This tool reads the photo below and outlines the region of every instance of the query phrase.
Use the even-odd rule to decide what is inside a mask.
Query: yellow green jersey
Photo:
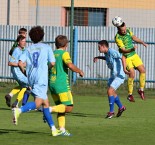
[[[115,41],[120,51],[123,47],[124,48],[127,49],[125,50],[132,49],[134,47],[132,37],[133,36],[133,32],[131,30],[127,29],[126,32],[126,34],[124,35],[120,35],[118,32],[115,37]],[[123,53],[123,54],[126,58],[129,57],[133,56],[133,55],[137,53],[134,51],[133,51],[129,53]]]
[[[65,92],[69,92],[67,91],[70,90],[69,84],[68,73],[68,68],[66,64],[68,63],[72,63],[69,53],[67,51],[60,49],[58,49],[54,51],[54,55],[56,60],[56,62],[53,68],[49,70],[49,88],[52,94],[57,94]]]

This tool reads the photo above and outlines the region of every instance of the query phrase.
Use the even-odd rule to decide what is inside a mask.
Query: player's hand
[[[125,71],[124,69],[125,74],[129,75],[131,73],[129,71],[125,69]]]
[[[146,47],[149,45],[145,43],[144,44],[143,42],[143,46]]]
[[[80,71],[79,74],[82,78],[84,76],[84,72],[82,71]]]
[[[93,61],[95,62],[93,63],[97,62],[98,58],[99,57],[94,57]]]

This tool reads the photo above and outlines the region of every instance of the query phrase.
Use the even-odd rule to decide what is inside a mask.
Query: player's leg
[[[29,102],[27,103],[23,106],[19,108],[13,108],[13,122],[16,126],[18,123],[18,119],[21,113],[24,113],[29,111],[32,110],[36,109],[38,106],[42,104],[42,99],[38,98],[40,99],[35,99],[35,102]]]
[[[18,94],[17,98],[13,104],[12,103],[12,108],[17,107],[18,107],[19,102],[23,99],[24,94],[26,90],[26,88],[22,88],[20,92]]]
[[[135,72],[134,68],[130,68],[129,72],[130,72],[127,83],[128,85],[128,98],[127,99],[131,102],[135,102],[133,95],[133,90],[134,82]]]
[[[127,83],[128,85],[128,95],[127,99],[131,102],[135,102],[133,95],[133,89],[134,81],[135,73],[134,66],[132,60],[133,62],[133,55],[132,57],[126,58],[126,63],[128,71],[130,72]]]
[[[122,84],[124,83],[124,79],[117,77],[116,77],[111,84],[111,87],[114,88],[114,92],[115,102],[118,107],[118,112],[116,116],[119,117],[123,114],[122,113],[126,110],[126,108],[122,103],[120,100],[120,98],[117,94],[116,91],[121,85]]]
[[[5,96],[7,106],[10,107],[11,105],[11,98],[21,90],[21,88],[22,87],[18,86],[14,88],[13,88],[10,93]]]
[[[61,131],[57,130],[54,124],[54,122],[51,114],[49,110],[49,103],[48,99],[47,99],[43,101],[43,115],[44,115],[47,122],[52,132],[52,135],[55,136],[61,135],[63,133]]]
[[[22,106],[24,106],[27,102],[31,92],[29,91],[31,90],[26,90],[24,94],[22,102]]]
[[[108,81],[108,87],[107,92],[109,104],[109,112],[107,114],[106,118],[110,118],[109,119],[113,117],[114,115],[114,103],[115,99],[114,94],[115,91],[114,88],[111,87],[112,81],[113,83],[114,78],[110,78]]]
[[[133,61],[135,67],[136,67],[140,74],[139,76],[140,84],[140,90],[139,88],[138,92],[140,95],[141,99],[145,100],[143,99],[145,98],[144,94],[145,80],[145,71],[146,73],[145,68],[141,59],[138,55],[136,55]]]
[[[65,115],[66,111],[68,113],[72,111],[73,107],[73,99],[72,95],[70,91],[66,92],[58,94],[52,94],[53,99],[55,103],[55,104],[59,104],[55,106],[52,106],[52,112],[56,112],[58,113],[57,117],[58,121],[58,124],[60,129],[63,133],[63,135],[67,136],[71,136],[71,135],[65,128]]]

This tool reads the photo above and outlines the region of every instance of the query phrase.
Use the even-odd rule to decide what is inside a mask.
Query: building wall
[[[137,9],[125,9],[115,8],[111,8],[108,10],[108,14],[107,18],[108,16],[107,26],[112,26],[112,25],[111,21],[113,17],[119,15],[117,16],[121,16],[127,25],[127,26],[132,27],[139,27],[154,28],[155,26],[155,10]]]
[[[38,0],[38,13],[36,13],[37,9],[36,4],[37,6],[36,0],[10,0],[10,25],[35,25],[40,24],[38,25],[57,26],[65,26],[65,16],[66,12],[64,8],[65,7],[70,7],[71,5],[71,0],[64,0],[66,1],[58,0]],[[114,16],[118,15],[122,17],[123,19],[127,24],[128,25],[132,27],[155,27],[155,0],[129,0],[131,1],[123,0],[118,0],[120,1],[112,0],[74,0],[74,6],[76,7],[103,8],[108,8],[107,19],[107,26],[111,26],[112,25],[111,20]],[[0,24],[4,24],[3,25],[7,24],[7,0],[0,0]]]

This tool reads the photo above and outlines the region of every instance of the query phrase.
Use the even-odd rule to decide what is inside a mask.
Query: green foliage
[[[12,114],[11,109],[6,106],[4,97],[6,93],[8,93],[14,85],[9,84],[5,85],[0,85],[0,116],[1,120],[0,127],[0,143],[3,145],[21,145],[25,144],[30,145],[51,145],[49,144],[58,145],[125,145],[138,145],[155,144],[154,134],[155,126],[155,113],[154,109],[155,103],[153,90],[146,90],[147,98],[145,101],[141,100],[136,91],[134,91],[136,103],[131,103],[126,100],[127,95],[127,91],[122,89],[121,88],[118,92],[120,95],[121,100],[127,109],[119,118],[106,119],[104,118],[109,109],[108,101],[106,93],[106,87],[101,87],[106,84],[96,84],[94,87],[92,84],[84,86],[81,82],[80,84],[73,86],[74,96],[74,108],[73,112],[66,115],[66,128],[74,135],[71,137],[52,137],[49,129],[46,123],[43,123],[42,118],[42,113],[37,111],[33,111],[28,113],[23,113],[20,117],[18,126],[14,126],[11,121],[12,119]],[[57,114],[52,114],[56,125],[57,127],[56,115]],[[117,114],[117,106],[115,106],[115,111]],[[53,105],[53,103],[50,96],[50,100]],[[81,93],[82,89],[84,94]],[[15,98],[12,99],[15,100]]]

